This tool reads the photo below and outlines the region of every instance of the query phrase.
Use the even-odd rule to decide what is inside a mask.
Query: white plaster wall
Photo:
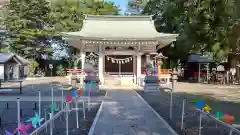
[[[4,80],[4,64],[0,64],[0,79]]]
[[[24,76],[28,76],[29,70],[28,66],[24,66]]]
[[[13,68],[13,79],[19,79],[19,65],[17,64],[12,64]]]

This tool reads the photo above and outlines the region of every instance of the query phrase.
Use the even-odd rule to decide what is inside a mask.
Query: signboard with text
[[[53,69],[53,65],[51,64],[49,64],[49,68],[52,69]]]

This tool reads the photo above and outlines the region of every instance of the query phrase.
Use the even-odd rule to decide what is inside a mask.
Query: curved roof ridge
[[[97,20],[112,21],[110,20],[117,21],[152,21],[152,17],[151,15],[135,16],[127,16],[111,15],[85,15],[85,20]]]

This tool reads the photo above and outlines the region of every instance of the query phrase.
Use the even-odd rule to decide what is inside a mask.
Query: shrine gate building
[[[75,32],[66,32],[62,33],[63,37],[68,41],[69,45],[77,49],[80,58],[83,64],[82,67],[83,68],[86,61],[86,57],[88,53],[93,53],[98,55],[98,74],[99,78],[102,83],[106,83],[105,81],[107,76],[124,76],[132,80],[136,83],[138,79],[137,78],[141,76],[142,72],[142,67],[145,67],[147,63],[151,61],[152,54],[156,54],[157,50],[166,46],[176,40],[177,34],[171,34],[161,33],[157,32],[154,25],[154,22],[151,18],[151,16],[125,16],[87,15],[83,21],[83,26],[81,31]]]

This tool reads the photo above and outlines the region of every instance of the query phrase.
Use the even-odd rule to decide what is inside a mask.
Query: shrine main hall
[[[151,16],[134,16],[92,15],[86,15],[83,21],[83,25],[81,30],[77,32],[66,32],[62,33],[63,37],[66,39],[70,46],[74,47],[77,51],[77,53],[81,61],[82,65],[81,67],[84,68],[84,64],[89,54],[94,54],[97,56],[97,60],[94,66],[96,66],[99,78],[102,84],[107,84],[107,76],[118,77],[123,77],[126,82],[132,80],[132,82],[137,83],[138,78],[143,74],[142,70],[143,70],[147,63],[152,62],[153,58],[156,54],[158,50],[170,44],[176,40],[177,34],[173,34],[161,33],[157,32],[154,25],[154,21],[152,20]]]

